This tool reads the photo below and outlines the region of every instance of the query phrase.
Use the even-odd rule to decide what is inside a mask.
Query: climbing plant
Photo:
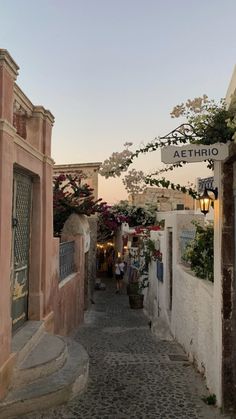
[[[155,210],[152,208],[146,208],[129,205],[127,201],[124,201],[118,204],[112,206],[104,205],[103,208],[99,211],[98,218],[98,241],[103,242],[111,239],[121,225],[123,223],[127,222],[130,227],[137,226],[144,226],[153,225],[155,222]]]
[[[114,235],[123,222],[128,222],[128,218],[126,213],[122,212],[118,206],[114,206],[104,205],[98,215],[98,242],[102,243],[107,241],[113,238]]]
[[[155,224],[156,216],[156,211],[154,207],[146,205],[145,207],[144,207],[129,205],[127,201],[122,202],[124,203],[120,203],[113,206],[114,210],[124,215],[130,227],[143,226],[148,226],[153,225]]]
[[[204,144],[208,145],[218,142],[225,143],[234,139],[236,135],[236,102],[235,97],[232,98],[231,105],[228,109],[223,99],[218,102],[211,100],[204,93],[204,95],[185,102],[175,106],[171,112],[171,118],[182,118],[186,121],[165,136],[156,138],[142,147],[133,152],[129,148],[133,143],[126,143],[126,150],[116,154],[116,159],[114,154],[104,162],[100,173],[104,176],[120,176],[122,172],[126,171],[136,158],[140,155],[155,151],[165,146],[187,144]],[[174,190],[178,190],[184,193],[188,193],[195,199],[198,193],[192,187],[182,186],[169,181],[162,175],[166,172],[171,171],[186,164],[185,162],[178,162],[161,169],[149,175],[145,175],[145,183],[151,186],[160,186],[164,188],[170,188]],[[213,162],[208,159],[207,164],[209,168],[213,168]]]
[[[135,194],[143,192],[146,186],[145,180],[145,176],[144,172],[140,170],[138,171],[135,169],[129,170],[122,180],[123,183],[128,194],[130,194],[133,201],[133,198]],[[134,204],[134,202],[131,203]]]
[[[209,224],[205,226],[201,226],[201,225],[195,222],[196,230],[194,239],[190,241],[187,245],[183,257],[183,261],[190,263],[191,270],[196,274],[199,278],[206,279],[212,282],[214,281],[214,249],[213,245],[214,237],[214,232],[213,225]]]
[[[83,214],[89,216],[98,212],[102,211],[106,203],[100,199],[94,200],[93,191],[85,181],[85,177],[81,171],[78,175],[65,174],[61,174],[55,177],[53,181],[53,211],[54,233],[55,236],[60,236],[65,222],[72,213]]]

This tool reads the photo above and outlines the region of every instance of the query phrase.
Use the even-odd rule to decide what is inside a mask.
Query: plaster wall
[[[175,266],[179,263],[181,258],[180,253],[180,242],[179,235],[182,230],[195,230],[192,222],[194,219],[201,223],[203,222],[203,215],[197,215],[192,211],[172,211],[170,212],[157,212],[157,221],[162,221],[163,219],[165,223],[165,227],[164,231],[152,232],[151,234],[151,238],[159,241],[160,250],[162,254],[162,260],[164,268],[163,278],[163,282],[157,281],[156,270],[156,262],[151,263],[151,267],[152,277],[157,284],[154,289],[156,290],[157,296],[155,304],[157,305],[156,312],[158,311],[160,316],[165,320],[169,327],[171,327],[171,312],[170,308],[171,304],[170,287],[170,274],[169,269],[171,248],[170,250],[169,247],[168,235],[172,231],[172,242],[173,246],[172,251],[173,281],[172,300],[173,302],[175,284],[174,280],[175,274]],[[152,286],[148,292],[151,293]],[[153,299],[153,295],[149,300],[149,301]]]
[[[177,264],[175,268],[174,278],[175,282],[171,320],[171,330],[173,335],[184,348],[191,360],[196,363],[198,370],[206,376],[207,385],[212,393],[216,393],[216,387],[214,370],[216,366],[215,359],[213,324],[213,284],[195,277],[189,272],[184,269],[181,265]]]
[[[96,276],[96,254],[97,232],[97,217],[93,216],[79,215],[74,213],[70,215],[70,216],[65,223],[62,232],[62,241],[66,241],[68,236],[71,236],[72,240],[76,239],[80,235],[82,235],[84,240],[83,239],[84,263],[84,281],[83,285],[84,295],[84,309],[87,309],[90,304],[94,288]]]
[[[75,255],[74,260],[76,269],[75,272],[70,275],[60,282],[59,281],[59,245],[60,247],[59,239],[54,239],[53,276],[52,274],[53,281],[53,285],[51,288],[52,293],[51,296],[51,301],[53,310],[54,322],[54,333],[64,335],[68,335],[83,322],[84,304],[84,245],[82,236],[77,235],[77,237],[72,236],[68,236],[66,241],[75,240]]]
[[[221,383],[220,379],[221,345],[221,331],[220,308],[219,303],[221,296],[219,281],[219,271],[215,271],[215,284],[200,279],[194,276],[189,269],[185,267],[181,264],[180,246],[180,241],[179,237],[182,230],[189,230],[194,229],[192,222],[193,218],[202,224],[204,217],[201,215],[196,215],[190,211],[176,211],[169,213],[157,213],[158,221],[165,220],[165,227],[163,231],[153,232],[151,238],[155,240],[161,251],[164,269],[163,282],[157,279],[156,265],[155,261],[151,263],[149,271],[150,284],[145,297],[145,308],[152,321],[152,328],[154,333],[159,333],[160,325],[160,320],[165,323],[173,337],[183,346],[189,357],[196,365],[200,372],[205,375],[207,384],[211,392],[216,394],[218,403],[221,404]],[[172,268],[173,278],[172,301],[172,309],[170,306],[170,275],[169,266],[170,260],[169,235],[172,231],[173,246],[172,251]]]
[[[35,107],[15,83],[19,68],[10,55],[6,50],[0,49],[0,257],[1,275],[0,282],[1,286],[0,301],[0,398],[4,397],[9,383],[13,366],[13,354],[11,354],[12,328],[11,308],[12,294],[11,282],[12,228],[13,174],[16,169],[22,171],[32,179],[33,195],[31,225],[31,235],[29,273],[28,318],[32,320],[41,320],[49,315],[51,308],[50,304],[51,280],[51,269],[53,249],[52,198],[52,168],[53,162],[50,156],[51,144],[51,132],[54,119],[51,113],[43,107]],[[34,135],[30,127],[31,116],[35,118],[40,122],[34,130]],[[36,136],[40,141],[35,141]]]

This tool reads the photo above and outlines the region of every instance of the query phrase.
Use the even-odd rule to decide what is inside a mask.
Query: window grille
[[[60,244],[60,261],[59,265],[60,271],[60,276],[59,281],[61,281],[74,272],[75,272],[74,256],[75,250],[75,245],[74,241],[67,241],[69,242],[64,242]]]

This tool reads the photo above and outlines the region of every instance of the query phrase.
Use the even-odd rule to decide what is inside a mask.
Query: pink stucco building
[[[51,135],[54,118],[50,111],[41,106],[34,106],[15,82],[18,74],[18,66],[6,50],[0,48],[0,265],[1,269],[0,280],[1,285],[0,300],[0,400],[6,394],[18,353],[12,352],[12,342],[19,329],[23,328],[27,324],[28,320],[44,322],[45,330],[49,330],[54,333],[66,334],[80,323],[83,317],[83,255],[81,243],[82,237],[77,237],[75,241],[75,267],[74,272],[69,281],[61,282],[59,287],[59,240],[53,238],[53,198],[52,193],[53,161],[51,157]]]

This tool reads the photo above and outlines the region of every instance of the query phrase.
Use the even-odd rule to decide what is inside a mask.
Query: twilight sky
[[[0,32],[1,48],[7,49],[20,67],[18,84],[34,104],[40,104],[51,110],[54,116],[52,156],[57,164],[104,161],[114,151],[122,150],[124,142],[129,141],[138,146],[168,132],[180,123],[168,116],[174,105],[205,93],[211,98],[224,97],[236,62],[236,0],[40,0],[0,0],[1,19]],[[120,179],[105,180],[100,178],[99,196],[111,203],[127,197]],[[209,176],[209,171],[196,163],[172,173],[170,179],[186,184],[187,180],[193,181],[198,176]],[[139,158],[132,167],[151,172],[161,167],[159,151]]]

